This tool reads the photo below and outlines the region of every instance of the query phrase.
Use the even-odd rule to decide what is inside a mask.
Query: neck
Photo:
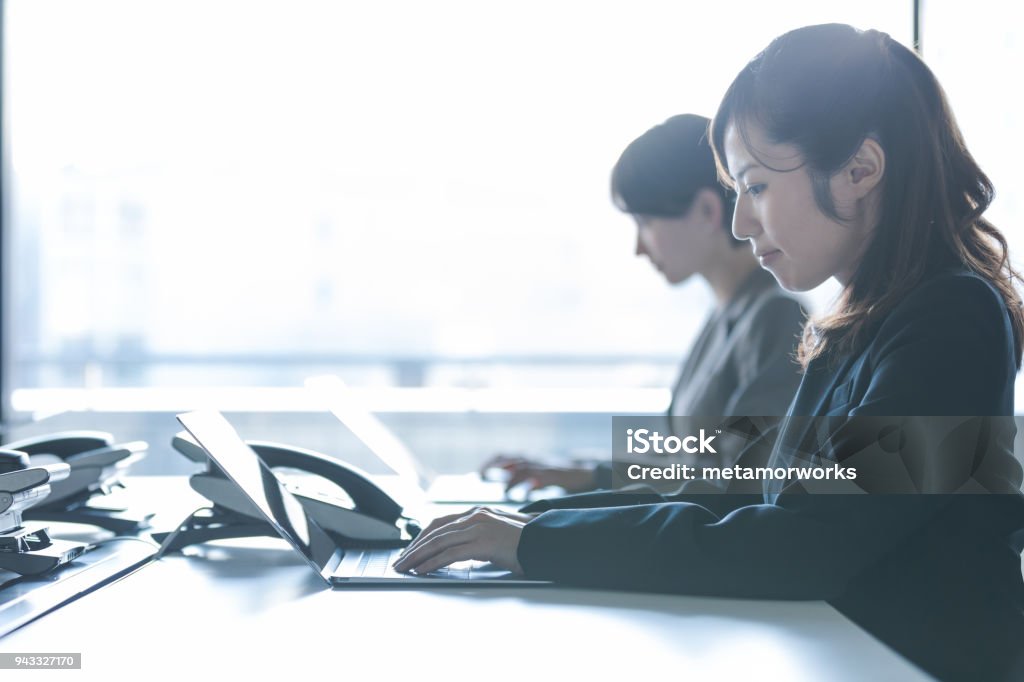
[[[733,298],[742,284],[746,281],[753,271],[760,267],[756,259],[749,248],[745,246],[734,247],[728,243],[725,247],[728,251],[724,252],[722,257],[717,259],[700,273],[711,288],[719,308],[724,308]]]

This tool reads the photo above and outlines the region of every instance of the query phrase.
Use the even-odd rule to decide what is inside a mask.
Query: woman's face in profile
[[[686,214],[675,217],[666,217],[634,215],[637,227],[636,255],[645,255],[670,284],[681,283],[705,267],[715,256],[715,237],[724,242],[721,224],[721,201],[709,190],[703,189],[698,192]],[[719,210],[709,209],[709,202],[718,201]]]
[[[791,291],[804,291],[814,288],[833,276],[844,286],[852,276],[866,243],[863,231],[854,225],[838,222],[820,210],[815,200],[812,183],[801,156],[793,145],[771,143],[757,124],[748,125],[746,142],[735,125],[731,123],[726,129],[723,146],[729,174],[736,184],[737,198],[733,222],[733,235],[739,239],[749,240],[762,267],[770,271],[784,288]],[[841,216],[843,207],[837,206]]]

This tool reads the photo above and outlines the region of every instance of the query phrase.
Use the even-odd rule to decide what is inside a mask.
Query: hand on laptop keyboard
[[[405,550],[394,566],[395,571],[405,572],[414,571],[419,574],[426,574],[457,561],[472,560],[487,561],[516,575],[522,575],[523,571],[517,560],[518,545],[523,527],[534,515],[502,511],[484,507],[476,507],[468,511],[439,518],[430,523]]]
[[[597,483],[593,465],[575,464],[568,466],[558,466],[523,456],[498,454],[486,462],[480,470],[481,479],[505,482],[507,496],[515,488],[524,488],[527,495],[532,491],[552,487],[561,489],[570,494],[596,489]]]

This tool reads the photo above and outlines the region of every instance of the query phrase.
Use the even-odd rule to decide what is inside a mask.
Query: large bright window
[[[943,85],[969,148],[995,186],[996,196],[988,215],[1010,240],[1012,258],[1018,269],[1024,264],[1024,190],[1022,186],[1021,160],[1024,156],[1024,128],[1020,108],[1020,88],[1015,86],[1016,73],[1024,61],[1024,6],[992,0],[979,0],[971,4],[970,13],[947,3],[926,3],[923,15],[923,55]]]
[[[709,309],[710,295],[697,281],[671,290],[633,251],[634,227],[608,200],[608,174],[624,145],[649,127],[680,111],[711,114],[733,74],[774,36],[796,26],[832,20],[878,28],[909,44],[912,16],[910,2],[735,2],[719,5],[678,2],[313,2],[78,0],[7,0],[5,89],[8,127],[7,389],[215,386],[293,386],[316,371],[340,371],[356,384],[418,386],[664,387]]]

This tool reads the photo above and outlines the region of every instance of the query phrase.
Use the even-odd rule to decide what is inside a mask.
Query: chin
[[[803,277],[785,272],[780,273],[769,269],[769,272],[773,275],[780,286],[789,292],[798,293],[809,291],[815,288],[824,282],[826,278],[817,279],[813,277]]]
[[[683,274],[665,274],[665,278],[668,283],[672,285],[678,285],[683,283],[687,281],[692,275],[692,273],[687,273]]]

